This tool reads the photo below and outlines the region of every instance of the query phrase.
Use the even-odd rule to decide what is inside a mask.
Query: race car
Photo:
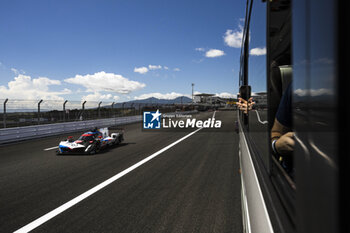
[[[94,154],[105,148],[109,146],[116,145],[120,143],[124,140],[124,133],[122,129],[120,132],[112,133],[111,136],[108,136],[108,128],[104,128],[98,129],[96,128],[92,130],[84,133],[75,141],[72,136],[68,136],[67,140],[59,142],[59,149],[55,152],[59,155],[64,154]]]

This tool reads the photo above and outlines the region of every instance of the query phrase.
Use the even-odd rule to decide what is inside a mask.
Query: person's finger
[[[294,147],[293,147],[289,145],[287,145],[286,148],[288,152],[293,152],[294,151]]]
[[[294,148],[295,144],[295,140],[294,139],[290,139],[289,144],[291,146]]]
[[[293,147],[294,147],[295,143],[294,140],[288,137],[286,137],[285,140],[286,145]]]

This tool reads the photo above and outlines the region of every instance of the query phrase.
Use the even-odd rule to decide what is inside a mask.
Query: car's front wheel
[[[98,142],[96,142],[92,145],[92,149],[90,151],[91,156],[92,155],[98,153],[100,150],[100,146]]]
[[[56,155],[59,156],[63,154],[59,151],[61,150],[56,150]]]

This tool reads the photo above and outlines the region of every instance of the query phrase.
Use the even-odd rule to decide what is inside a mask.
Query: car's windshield
[[[79,140],[91,141],[95,139],[94,138],[92,135],[86,136],[83,135],[79,137]]]

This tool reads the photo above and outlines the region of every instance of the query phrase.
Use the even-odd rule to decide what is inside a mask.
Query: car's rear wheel
[[[113,144],[116,145],[118,145],[120,142],[120,138],[118,138],[120,137],[116,138]]]
[[[118,144],[122,142],[124,140],[123,135],[120,135],[118,139]]]

